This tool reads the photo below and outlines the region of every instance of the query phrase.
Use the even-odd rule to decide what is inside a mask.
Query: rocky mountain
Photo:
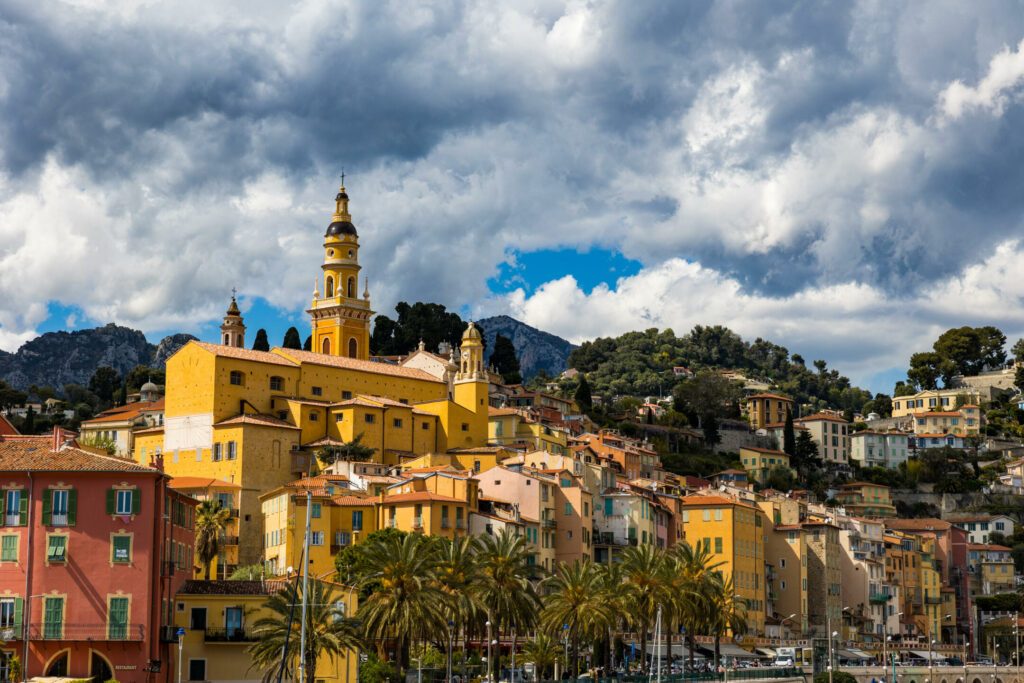
[[[71,332],[48,332],[26,343],[14,353],[0,352],[0,379],[23,391],[32,385],[60,388],[69,383],[87,385],[97,367],[108,366],[123,374],[138,365],[162,367],[171,354],[194,337],[186,334],[177,334],[166,337],[157,345],[150,344],[142,332],[110,323],[102,327]]]
[[[493,349],[496,337],[499,333],[511,339],[521,366],[521,372],[524,378],[534,377],[542,369],[552,376],[556,376],[566,369],[568,356],[576,346],[557,336],[537,329],[505,315],[500,315],[476,321],[484,332],[487,349]]]

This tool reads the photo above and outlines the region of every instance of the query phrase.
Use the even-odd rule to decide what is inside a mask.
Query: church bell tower
[[[343,181],[335,198],[336,208],[324,237],[323,287],[320,292],[320,277],[315,283],[311,308],[307,312],[311,315],[312,329],[312,351],[329,355],[344,356],[365,360],[369,358],[369,332],[370,320],[374,313],[370,308],[368,281],[361,297],[358,292],[360,267],[358,260],[359,245],[357,232],[348,209],[349,199]]]

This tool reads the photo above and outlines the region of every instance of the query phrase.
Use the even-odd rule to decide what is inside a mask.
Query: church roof
[[[348,369],[377,374],[403,377],[441,384],[445,383],[432,375],[419,369],[340,356],[336,356],[299,350],[275,347],[268,355],[274,356],[283,361],[287,359],[295,363],[306,363]]]
[[[188,342],[216,355],[226,357],[293,367],[298,363],[278,354],[267,352],[202,342],[193,340]]]

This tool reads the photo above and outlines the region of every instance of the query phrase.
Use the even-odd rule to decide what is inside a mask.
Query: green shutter
[[[116,490],[112,488],[107,490],[106,499],[106,511],[108,515],[113,515],[116,511]]]
[[[0,521],[5,517],[6,509],[6,502],[8,491],[0,491]]]
[[[17,561],[17,549],[19,537],[16,535],[4,535],[0,541],[0,560],[7,561]]]
[[[19,526],[27,526],[28,506],[28,501],[27,496],[24,492],[19,497]]]
[[[23,598],[15,598],[14,605],[14,628],[19,632],[22,626],[23,614]]]
[[[77,501],[77,490],[73,488],[68,491],[68,526],[75,526],[76,521]]]
[[[44,526],[52,526],[52,489],[46,489],[43,498],[43,510],[42,514]]]
[[[132,491],[132,514],[137,516],[140,512],[141,508],[141,490],[142,489],[138,488]]]
[[[118,563],[129,563],[131,558],[131,537],[126,535],[113,537],[113,562]]]

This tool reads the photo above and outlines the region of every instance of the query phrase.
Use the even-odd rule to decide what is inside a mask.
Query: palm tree
[[[612,654],[615,650],[615,632],[621,633],[625,624],[628,605],[626,597],[622,588],[624,580],[621,562],[612,562],[607,564],[597,564],[601,580],[602,599],[611,606],[614,616],[607,628],[605,654],[606,671],[611,671],[612,663]]]
[[[437,585],[443,595],[445,612],[449,625],[449,639],[454,638],[461,630],[465,635],[468,624],[475,620],[484,610],[478,598],[481,575],[479,569],[479,542],[476,537],[462,536],[452,540],[442,537],[435,537],[438,547],[438,557],[435,573]],[[449,649],[448,668],[452,666]]]
[[[564,633],[572,645],[574,673],[575,677],[579,678],[579,649],[581,640],[586,639],[593,642],[602,637],[607,627],[615,618],[615,609],[604,597],[602,573],[588,557],[570,564],[561,564],[554,575],[548,578],[545,583],[550,592],[546,597],[541,619],[542,626],[550,633]]]
[[[252,658],[252,667],[263,671],[262,680],[267,683],[276,679],[280,669],[283,654],[286,678],[293,681],[297,675],[296,669],[300,656],[301,613],[298,607],[302,600],[301,584],[295,580],[270,597],[265,606],[273,613],[256,621],[253,626],[254,634],[260,638],[247,648]],[[304,654],[305,683],[313,683],[321,656],[340,657],[348,651],[357,652],[360,645],[358,623],[345,615],[345,607],[335,585],[310,578],[306,625],[306,645]]]
[[[326,467],[339,461],[352,462],[363,462],[371,460],[377,449],[364,445],[362,441],[364,435],[361,431],[353,440],[337,445],[324,446],[316,452],[317,459]]]
[[[714,637],[715,647],[715,662],[717,667],[720,657],[720,639],[727,632],[731,632],[733,636],[741,634],[747,630],[747,604],[745,599],[736,595],[732,577],[722,578],[720,574],[716,574],[710,583],[709,600],[709,630]]]
[[[535,668],[535,679],[540,680],[545,680],[545,675],[555,664],[559,659],[562,653],[562,649],[557,640],[543,631],[538,631],[534,638],[525,643],[523,649],[523,656],[526,662],[532,663]]]
[[[622,555],[623,591],[630,621],[638,628],[641,644],[641,651],[644,663],[643,670],[647,670],[648,657],[647,653],[648,633],[652,628],[659,608],[668,606],[669,596],[668,588],[669,578],[664,553],[651,545],[626,548]]]
[[[367,638],[377,641],[382,652],[387,639],[395,640],[398,667],[404,671],[408,665],[409,647],[414,638],[443,631],[446,626],[444,594],[438,588],[436,581],[437,547],[430,538],[419,534],[408,534],[403,537],[391,537],[372,544],[365,551],[364,561],[366,569],[360,587],[374,585],[374,590],[360,606],[358,615],[363,624]]]
[[[483,536],[478,553],[480,573],[480,579],[476,589],[478,599],[499,640],[502,633],[513,632],[513,650],[515,647],[515,634],[525,633],[535,625],[541,602],[532,583],[533,568],[528,561],[531,553],[525,539],[506,528],[498,536]]]
[[[715,561],[708,545],[698,542],[695,547],[684,541],[670,549],[668,558],[671,568],[670,574],[671,578],[670,593],[672,600],[673,617],[685,627],[691,668],[694,662],[695,638],[698,631],[702,629],[708,615],[708,598],[712,582],[719,573],[719,569],[724,563]]]
[[[217,557],[220,551],[221,538],[223,534],[231,515],[230,509],[222,506],[220,500],[204,500],[197,505],[194,528],[196,552],[200,561],[205,568],[205,579],[210,581],[212,560]]]

